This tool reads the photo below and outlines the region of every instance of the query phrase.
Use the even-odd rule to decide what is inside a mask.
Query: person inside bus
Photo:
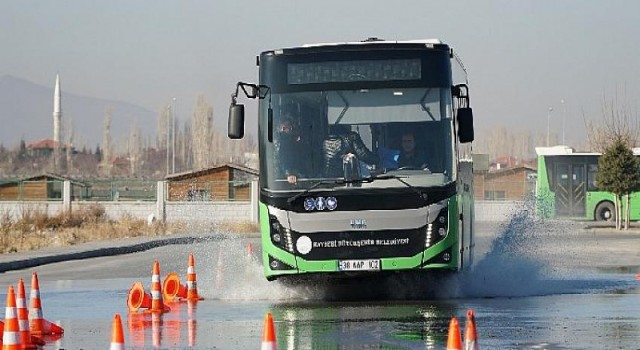
[[[345,125],[335,124],[330,126],[329,134],[323,143],[323,155],[325,176],[330,177],[342,177],[344,174],[343,165],[343,161],[346,157],[355,155],[359,161],[361,161],[368,165],[376,165],[380,160],[378,155],[369,150],[360,137],[358,133],[351,131],[349,127]]]
[[[308,150],[301,131],[291,113],[285,113],[275,131],[276,136],[274,140],[276,177],[280,179],[286,178],[288,183],[295,184],[300,176],[304,176],[307,169],[309,169],[308,164],[308,158],[305,154]]]
[[[416,147],[416,141],[414,133],[409,131],[402,134],[401,141],[401,150],[398,159],[398,168],[401,169],[403,168],[408,169],[427,169],[427,158],[426,154],[423,150]]]

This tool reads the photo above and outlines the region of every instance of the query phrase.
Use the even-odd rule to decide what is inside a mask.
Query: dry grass
[[[43,209],[22,207],[17,218],[13,218],[10,212],[0,212],[0,253],[6,253],[39,249],[45,247],[68,246],[92,241],[165,234],[166,230],[163,225],[156,223],[150,226],[143,220],[125,216],[117,221],[109,220],[105,214],[104,207],[98,204],[92,204],[70,213],[62,212],[50,217]]]
[[[181,232],[200,233],[207,233],[214,232],[231,235],[245,235],[259,232],[259,225],[248,222],[223,222],[212,225],[196,224],[178,222],[167,226],[157,221],[149,226],[145,220],[126,215],[117,220],[111,220],[106,216],[104,207],[96,203],[81,208],[70,213],[63,212],[50,216],[42,208],[23,206],[17,216],[8,211],[0,212],[0,254],[22,251],[34,250],[46,247],[57,247],[74,245],[86,242],[145,236],[158,236]]]

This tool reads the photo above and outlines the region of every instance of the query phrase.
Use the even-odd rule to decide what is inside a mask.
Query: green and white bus
[[[547,218],[559,217],[603,221],[615,221],[615,194],[597,189],[596,174],[598,170],[598,160],[601,153],[589,152],[576,152],[568,146],[554,146],[552,147],[536,147],[536,151],[538,163],[536,188],[537,208],[540,215]],[[630,220],[640,220],[640,191],[630,195]],[[640,148],[633,149],[635,155],[640,155]]]
[[[464,67],[448,45],[438,40],[389,41],[373,38],[358,42],[307,45],[266,51],[258,55],[259,84],[239,82],[233,95],[229,118],[229,138],[236,139],[244,136],[244,105],[238,103],[239,91],[249,98],[258,98],[259,208],[264,272],[266,279],[321,276],[337,277],[372,276],[409,271],[426,271],[433,269],[456,271],[471,263],[473,250],[473,225],[474,215],[471,161],[464,161],[464,150],[473,139],[473,120]],[[376,164],[365,164],[352,150],[340,160],[339,174],[327,173],[328,155],[326,139],[337,126],[358,138],[377,158]],[[417,149],[427,157],[426,165],[401,168],[398,163],[402,136],[410,131],[415,135]],[[293,146],[283,139],[290,129],[296,129]]]

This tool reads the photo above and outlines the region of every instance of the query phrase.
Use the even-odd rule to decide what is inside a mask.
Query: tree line
[[[23,139],[15,149],[8,149],[0,144],[0,177],[21,177],[35,175],[47,172],[79,178],[107,178],[118,177],[160,179],[170,174],[201,169],[226,163],[231,163],[257,168],[257,146],[250,134],[241,140],[231,140],[227,138],[226,131],[215,127],[213,106],[201,95],[196,98],[193,114],[186,120],[179,121],[169,106],[161,109],[158,114],[156,135],[152,138],[142,136],[139,126],[134,121],[123,142],[114,142],[111,132],[113,110],[108,106],[104,112],[102,128],[102,141],[93,149],[87,148],[77,149],[66,146],[74,144],[73,128],[68,128],[65,141],[62,145],[49,151],[29,149]]]

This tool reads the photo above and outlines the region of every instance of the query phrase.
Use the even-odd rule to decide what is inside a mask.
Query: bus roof
[[[423,44],[426,46],[430,46],[434,45],[443,44],[442,40],[436,39],[419,39],[415,40],[395,41],[391,41],[373,37],[362,41],[346,42],[323,43],[307,44],[302,45],[302,47],[310,47],[329,46],[352,45],[360,45],[383,44]]]
[[[593,155],[598,156],[602,154],[598,152],[577,152],[571,147],[564,145],[557,145],[559,146],[543,147],[536,147],[535,150],[537,155],[550,156],[568,155],[583,156]],[[640,147],[636,147],[632,149],[634,155],[640,156]]]

